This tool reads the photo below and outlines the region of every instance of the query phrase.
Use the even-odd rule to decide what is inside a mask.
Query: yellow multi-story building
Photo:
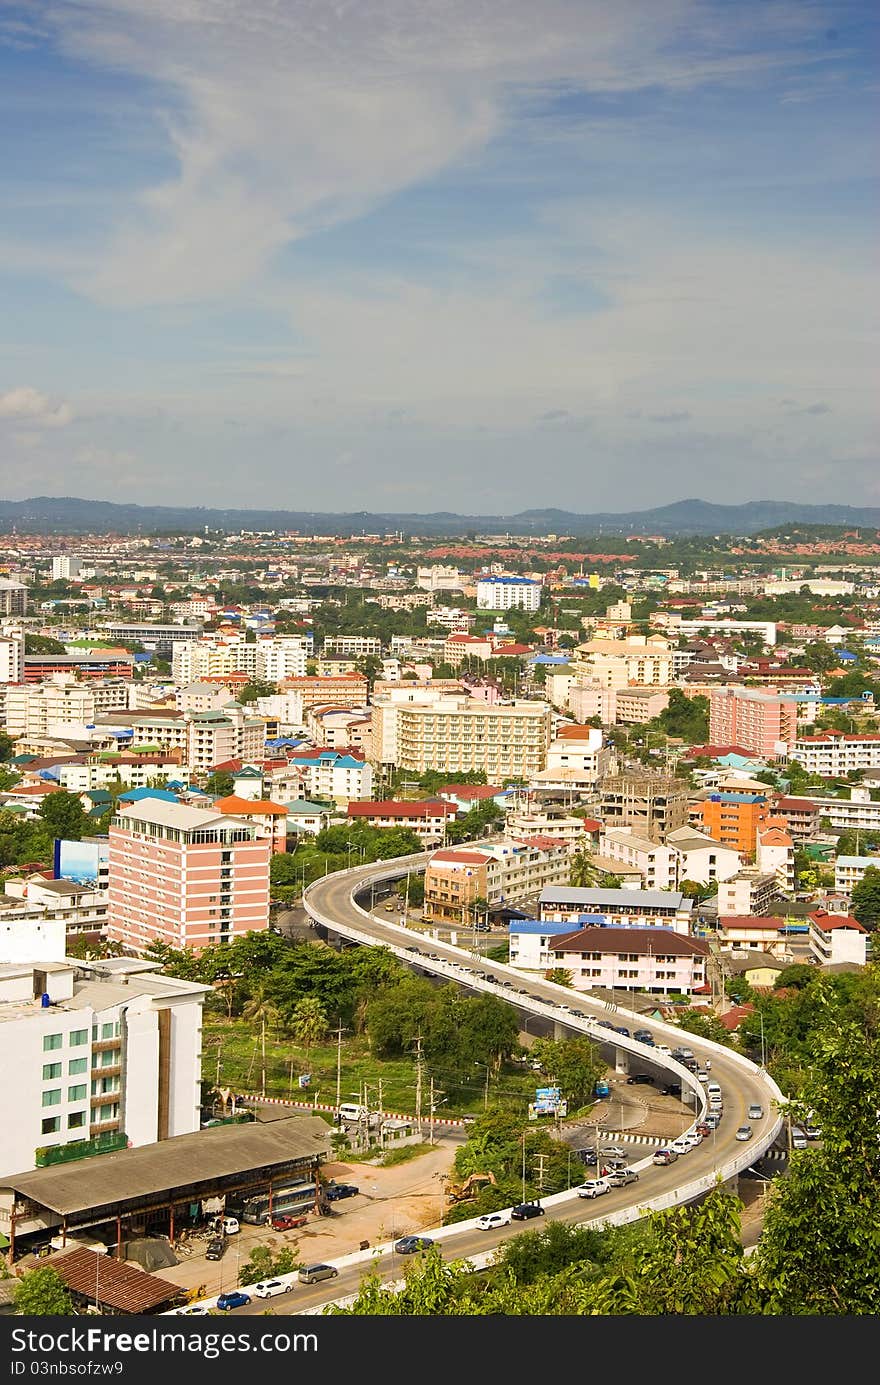
[[[491,705],[472,697],[441,697],[429,704],[407,703],[385,705],[374,722],[374,757],[384,763],[383,756],[391,756],[388,762],[417,775],[433,769],[448,772],[485,771],[489,783],[502,783],[512,778],[528,779],[544,767],[551,736],[551,708],[546,702],[519,700]],[[384,736],[375,737],[378,721],[394,724],[386,727]]]

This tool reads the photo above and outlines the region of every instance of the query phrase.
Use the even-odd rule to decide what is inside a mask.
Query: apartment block
[[[197,951],[251,931],[261,931],[268,926],[270,841],[259,836],[256,825],[244,819],[148,797],[119,811],[110,826],[108,938],[120,943],[127,953],[141,954],[156,941]]]
[[[0,616],[23,616],[27,614],[28,599],[27,594],[28,589],[24,584],[5,578],[0,578]]]
[[[495,844],[442,849],[432,854],[425,872],[424,916],[431,922],[459,923],[464,929],[473,926],[475,901],[483,899],[488,907],[520,903],[537,897],[549,884],[560,884],[569,877],[570,861],[565,843],[539,836],[522,839],[509,839]]]
[[[693,905],[692,900],[674,891],[651,891],[628,888],[608,889],[589,887],[560,886],[543,890],[539,900],[539,919],[554,922],[577,922],[585,915],[603,915],[611,924],[644,925],[666,928],[683,935],[689,934]]]
[[[672,657],[667,640],[661,636],[647,636],[641,635],[621,640],[597,638],[580,645],[572,662],[573,671],[604,688],[618,690],[633,686],[666,688],[672,680]]]
[[[750,752],[771,759],[785,754],[788,745],[797,739],[798,703],[794,697],[770,691],[749,689],[741,685],[729,685],[710,689],[710,743],[717,745],[737,745]]]
[[[353,800],[369,799],[372,791],[373,779],[373,769],[369,762],[353,754],[329,749],[317,749],[297,753],[290,759],[290,765],[300,773],[304,790],[310,799],[329,799],[341,807]]]
[[[754,859],[758,829],[771,817],[767,796],[747,793],[717,792],[709,795],[694,805],[692,811],[695,824],[720,843],[738,852],[750,860]]]
[[[649,890],[663,890],[675,888],[677,881],[677,859],[675,851],[668,846],[650,840],[625,829],[604,832],[600,837],[598,849],[599,855],[609,861],[618,862],[638,869],[642,875],[644,887]]]
[[[827,912],[823,909],[816,909],[809,914],[810,929],[809,936],[810,952],[820,966],[827,966],[845,963],[864,966],[867,961],[868,932],[853,916]]]
[[[364,801],[350,801],[347,806],[347,817],[375,828],[406,828],[416,833],[426,847],[435,846],[445,840],[447,823],[455,819],[457,812],[455,805],[439,800],[402,801],[386,800],[368,800]]]
[[[417,701],[415,691],[410,702],[385,695],[374,700],[371,756],[375,763],[390,767],[397,766],[418,776],[432,769],[452,773],[484,770],[488,782],[501,784],[511,778],[528,779],[544,767],[550,738],[552,712],[548,703],[522,700],[488,705],[477,698],[441,696],[429,702]]]
[[[780,897],[781,891],[776,873],[746,867],[733,877],[719,884],[716,904],[718,915],[736,915],[741,917],[765,914],[770,905]]]
[[[63,931],[52,935],[53,946],[24,957],[34,931],[23,924],[16,948],[0,960],[0,1026],[7,1060],[0,1071],[0,1103],[15,1117],[4,1122],[4,1166],[18,1172],[107,1149],[145,1145],[199,1129],[200,1103],[202,1008],[208,987],[161,976],[155,964],[119,958],[87,963],[65,957]],[[100,1182],[99,1163],[94,1174]]]
[[[0,630],[0,684],[17,684],[23,680],[24,637],[23,629],[10,626]]]
[[[483,610],[498,610],[519,609],[530,612],[536,612],[540,607],[542,595],[542,583],[525,577],[500,575],[481,578],[477,581],[477,608]]]
[[[590,926],[554,939],[549,947],[554,967],[571,972],[573,990],[584,992],[599,989],[643,991],[653,994],[680,993],[687,995],[704,989],[709,948],[705,941],[675,934],[664,928],[624,928]]]
[[[800,735],[789,748],[788,758],[798,762],[807,772],[829,778],[843,777],[856,771],[880,767],[880,734],[849,734],[837,731],[829,731],[814,735]]]
[[[836,858],[834,869],[835,875],[835,890],[850,897],[854,887],[860,883],[868,869],[874,869],[880,873],[880,856],[863,856],[841,855]]]

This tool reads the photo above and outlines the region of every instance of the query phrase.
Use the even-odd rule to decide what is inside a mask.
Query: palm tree
[[[243,1009],[242,1014],[245,1019],[260,1023],[262,1066],[261,1071],[261,1096],[266,1097],[266,1034],[267,1028],[278,1024],[280,1018],[276,1004],[269,994],[267,984],[264,980],[255,988],[249,1000]]]
[[[328,1029],[328,1020],[324,1009],[319,1001],[313,996],[306,996],[299,1001],[291,1013],[290,1022],[290,1029],[294,1039],[308,1050],[326,1036]]]

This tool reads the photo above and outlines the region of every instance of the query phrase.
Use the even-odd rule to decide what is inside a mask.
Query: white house
[[[827,912],[823,909],[816,909],[809,914],[810,927],[809,944],[812,955],[820,965],[831,965],[841,963],[854,963],[862,967],[866,964],[868,931],[852,916]]]
[[[705,941],[678,935],[665,928],[638,928],[589,926],[555,940],[550,948],[554,966],[571,972],[574,990],[612,989],[637,990],[657,994],[676,992],[687,994],[702,990],[706,983],[706,964],[710,949]]]

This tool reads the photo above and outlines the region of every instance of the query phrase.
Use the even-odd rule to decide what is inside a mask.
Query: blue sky
[[[0,0],[0,494],[13,500],[41,494],[191,505],[512,514],[529,507],[624,511],[692,496],[723,502],[784,498],[880,505],[877,429],[877,6],[854,0],[462,0]]]

